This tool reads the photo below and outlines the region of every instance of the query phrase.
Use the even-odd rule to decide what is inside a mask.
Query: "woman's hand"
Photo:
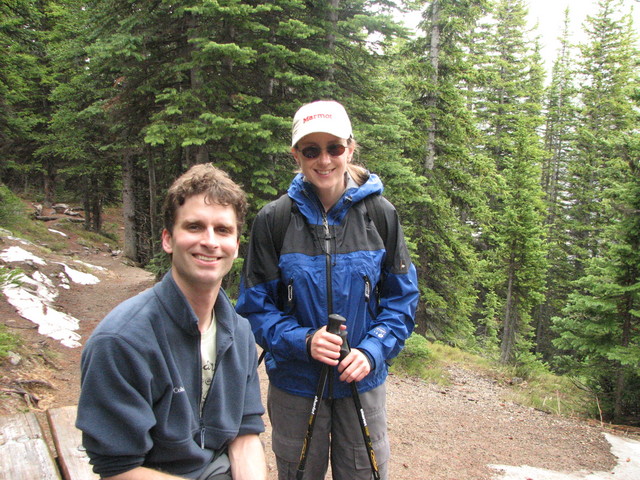
[[[342,338],[338,335],[329,333],[326,326],[323,326],[315,332],[307,341],[310,342],[309,351],[312,358],[316,360],[331,366],[335,366],[338,365],[340,354],[340,348],[342,344]]]
[[[363,379],[371,370],[371,366],[368,357],[359,350],[354,348],[350,352],[339,364],[338,370],[341,374],[339,378],[341,381],[349,383],[354,381],[357,382]]]

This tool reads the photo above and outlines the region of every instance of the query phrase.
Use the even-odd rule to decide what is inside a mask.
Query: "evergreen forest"
[[[20,195],[32,195],[49,205],[63,200],[83,205],[86,229],[101,232],[104,207],[121,204],[125,222],[124,255],[145,266],[161,268],[161,201],[170,182],[194,163],[211,162],[228,172],[248,193],[251,206],[248,223],[262,206],[286,191],[295,167],[289,151],[291,118],[300,105],[316,99],[335,99],[344,104],[352,119],[359,148],[358,161],[383,179],[386,197],[397,207],[419,276],[421,296],[415,333],[510,364],[546,369],[572,377],[597,397],[605,420],[640,425],[640,59],[637,34],[632,18],[633,0],[597,0],[598,10],[581,25],[587,40],[574,44],[570,9],[566,10],[553,70],[546,72],[538,33],[528,28],[526,0],[271,0],[1,0],[0,5],[0,183]],[[421,21],[414,31],[399,22],[399,11],[421,11]],[[238,267],[226,281],[232,294],[238,283]]]

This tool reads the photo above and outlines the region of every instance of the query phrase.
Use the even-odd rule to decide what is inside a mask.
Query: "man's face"
[[[205,203],[205,194],[200,194],[188,198],[182,206],[178,208],[172,235],[165,229],[162,234],[163,249],[172,256],[172,270],[174,279],[185,295],[209,293],[219,288],[223,278],[229,271],[238,254],[239,242],[235,210],[231,205],[225,206],[213,203]]]

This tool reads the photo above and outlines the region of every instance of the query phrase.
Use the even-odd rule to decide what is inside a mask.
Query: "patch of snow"
[[[8,301],[16,310],[20,316],[38,325],[38,332],[59,341],[64,345],[70,348],[81,347],[80,336],[76,331],[79,327],[79,321],[72,316],[53,309],[53,303],[58,295],[58,291],[53,283],[45,274],[36,270],[30,277],[25,274],[21,274],[16,277],[16,282],[4,286],[2,290]],[[59,273],[60,287],[68,289],[70,281],[80,284],[89,285],[98,283],[99,279],[93,275],[76,270],[60,262],[65,271]],[[0,253],[0,258],[6,262],[31,262],[43,266],[47,263],[39,257],[17,246],[12,246]]]
[[[14,306],[20,316],[31,321],[39,326],[38,332],[59,341],[64,345],[71,348],[80,347],[80,335],[75,332],[79,327],[79,321],[73,317],[58,311],[51,307],[48,299],[41,297],[38,293],[38,289],[41,293],[43,290],[39,285],[36,292],[31,292],[21,286],[11,284],[4,287],[3,292],[7,298],[9,303]],[[44,290],[49,290],[45,286]],[[34,280],[32,282],[39,283]]]
[[[84,262],[80,260],[73,260],[77,263],[89,268],[96,270],[102,271],[106,271],[107,269],[103,267],[94,265]]]
[[[99,283],[100,280],[96,276],[76,270],[63,263],[58,263],[63,266],[66,275],[70,278],[72,282],[85,285],[90,285]]]
[[[60,281],[59,287],[68,290],[70,289],[70,283],[69,279],[65,273],[63,272],[58,273],[58,277]]]
[[[61,232],[57,230],[50,228],[48,228],[49,231],[53,233],[58,234],[64,237],[68,237],[68,235],[63,232]]]
[[[45,261],[39,257],[17,246],[12,246],[5,250],[0,253],[0,258],[6,262],[23,262],[30,261],[37,264],[42,265],[46,265]]]
[[[18,275],[16,279],[18,283],[25,290],[30,291],[45,302],[49,303],[53,302],[58,295],[58,292],[53,284],[45,275],[38,271],[35,271],[31,277],[24,274]]]
[[[500,474],[494,478],[498,480],[525,480],[530,479],[543,480],[640,480],[640,442],[633,440],[605,433],[605,437],[611,445],[611,453],[618,458],[618,463],[612,471],[591,472],[587,471],[571,472],[559,472],[526,466],[489,465],[492,469],[501,470]]]

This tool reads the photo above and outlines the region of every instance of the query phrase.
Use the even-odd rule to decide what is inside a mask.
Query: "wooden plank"
[[[65,480],[88,480],[99,479],[99,476],[93,472],[87,455],[82,445],[82,433],[75,426],[77,411],[77,406],[68,406],[50,409],[48,409],[47,414],[54,443],[58,453],[58,461],[60,469]]]
[[[10,415],[0,416],[0,480],[34,479],[43,480],[60,480],[60,475],[53,457],[44,438],[43,432],[34,413],[30,412]]]

